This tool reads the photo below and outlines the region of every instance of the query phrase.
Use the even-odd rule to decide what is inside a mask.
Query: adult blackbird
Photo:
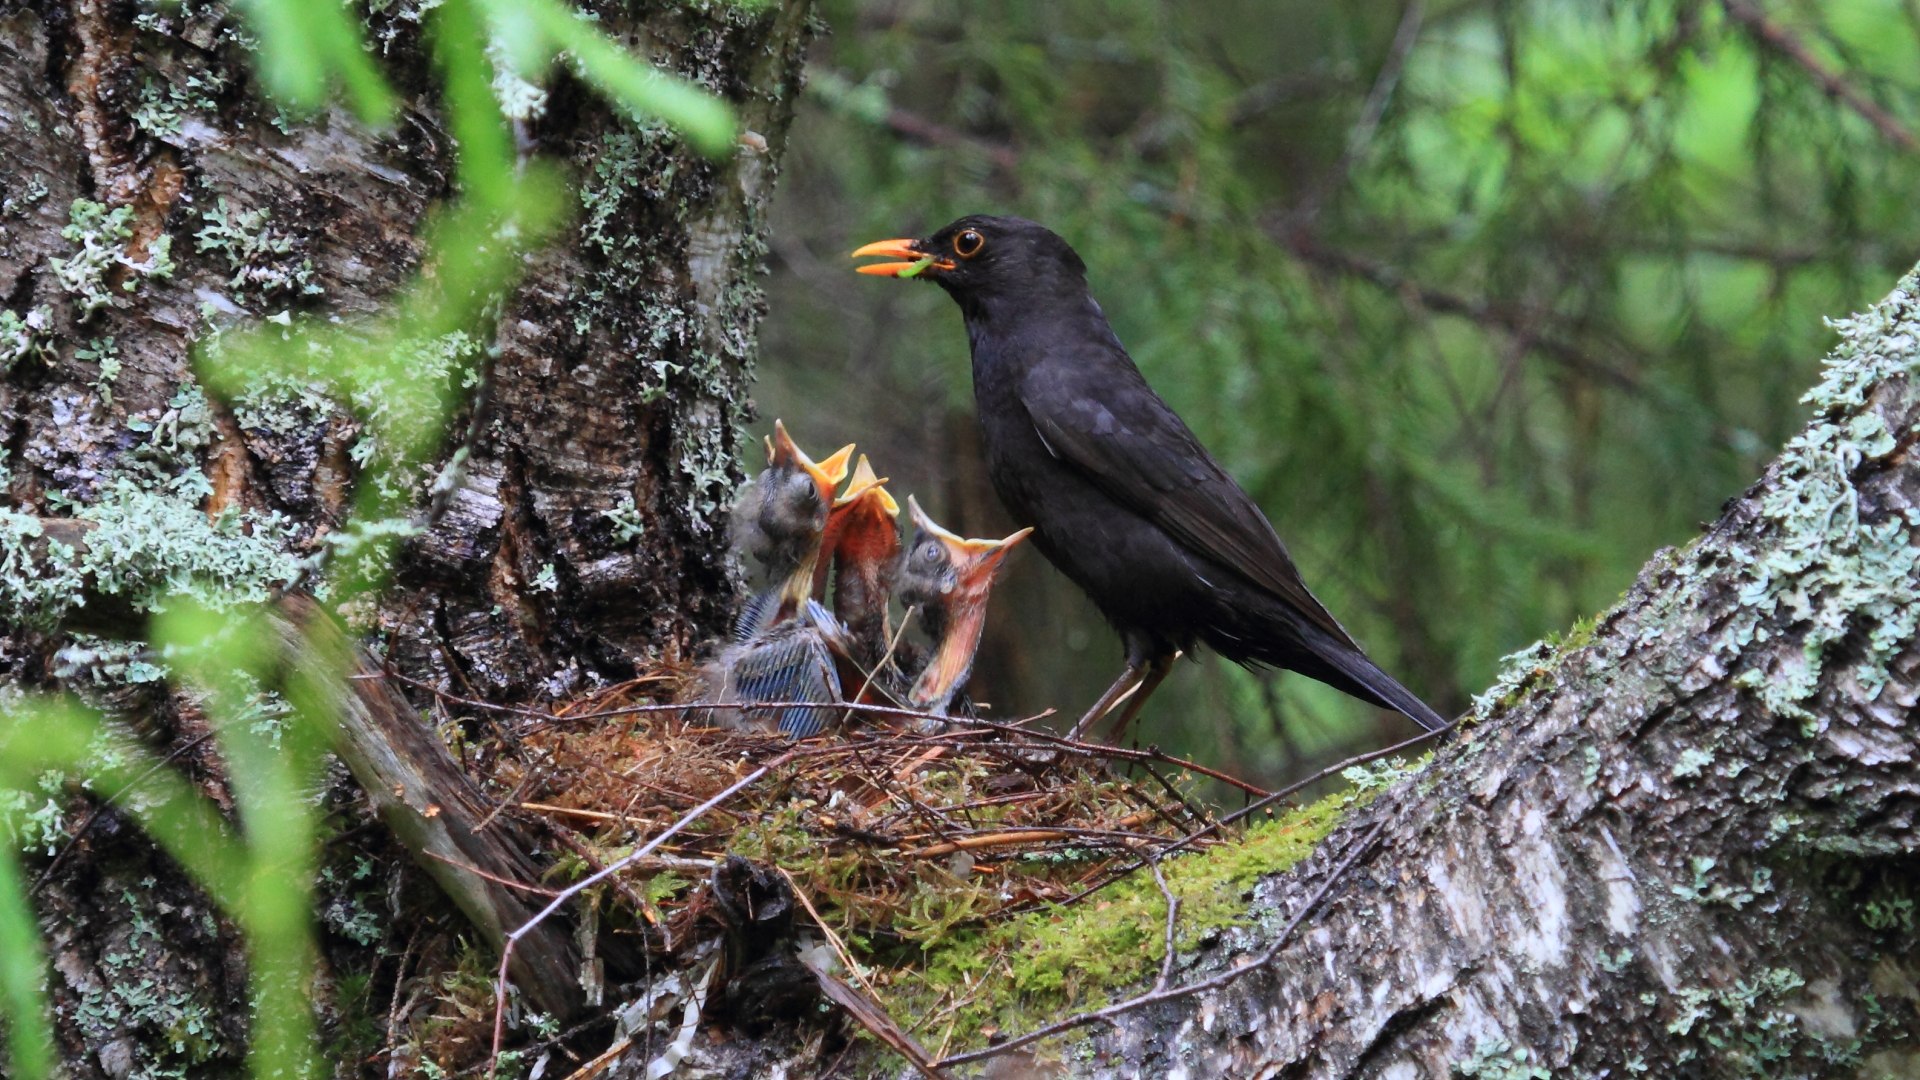
[[[983,628],[987,598],[996,572],[1008,553],[1034,530],[1026,528],[1000,540],[965,539],[933,522],[909,495],[909,510],[917,530],[898,571],[896,596],[905,607],[918,610],[934,649],[907,691],[904,701],[912,709],[945,715],[969,677]]]
[[[1307,588],[1271,523],[1142,377],[1089,292],[1084,262],[1062,238],[1035,222],[1010,217],[968,216],[924,238],[879,241],[852,253],[894,260],[857,268],[864,274],[932,279],[959,303],[969,337],[978,416],[991,480],[1015,520],[1033,522],[1035,546],[1091,598],[1124,639],[1127,668],[1073,729],[1076,736],[1133,692],[1115,728],[1124,729],[1181,652],[1203,643],[1236,662],[1294,670],[1371,703],[1399,711],[1431,731],[1446,726],[1441,716],[1374,664]]]

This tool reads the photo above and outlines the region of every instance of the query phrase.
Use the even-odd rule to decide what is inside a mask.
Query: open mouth
[[[919,249],[915,240],[902,238],[885,240],[868,244],[851,253],[853,258],[882,257],[893,261],[866,264],[856,268],[858,273],[899,278],[913,278],[930,268],[937,270],[952,270],[956,264],[948,260],[925,254]]]

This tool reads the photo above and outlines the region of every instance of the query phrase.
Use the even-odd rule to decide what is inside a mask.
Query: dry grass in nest
[[[701,818],[625,875],[625,893],[655,908],[641,916],[679,929],[697,913],[685,910],[711,862],[731,854],[781,867],[833,931],[873,955],[898,946],[926,945],[952,929],[1069,898],[1207,824],[1177,781],[1152,770],[1146,782],[1119,777],[1100,762],[1012,724],[978,728],[959,721],[946,732],[922,735],[907,718],[855,716],[822,736],[797,743],[778,735],[689,726],[673,712],[624,712],[673,694],[674,676],[658,675],[572,703],[504,751],[489,781],[512,809],[572,833],[586,866],[614,861],[761,765],[785,758],[769,775]]]

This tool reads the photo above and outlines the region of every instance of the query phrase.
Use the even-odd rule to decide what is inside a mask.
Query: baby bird
[[[910,495],[907,503],[917,531],[899,570],[896,595],[904,606],[917,610],[932,644],[932,653],[906,692],[905,704],[916,710],[947,716],[968,679],[983,628],[987,600],[996,571],[1009,552],[1033,531],[1028,527],[1000,540],[965,539],[933,522]]]
[[[735,624],[734,641],[746,641],[764,629],[796,614],[810,594],[835,488],[845,479],[854,448],[851,443],[817,464],[796,446],[781,421],[776,419],[774,435],[767,440],[768,467],[742,489],[731,514],[730,529],[734,546],[764,566],[765,578]]]
[[[846,629],[854,660],[862,671],[871,672],[886,653],[891,634],[888,606],[893,590],[901,546],[897,526],[898,504],[884,486],[884,479],[876,478],[867,458],[861,455],[846,492],[832,505],[824,550],[832,555],[819,561],[814,597],[824,596],[825,572],[830,562],[833,575],[833,614]]]

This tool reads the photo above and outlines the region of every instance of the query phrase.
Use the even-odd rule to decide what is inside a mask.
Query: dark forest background
[[[1864,308],[1920,253],[1920,0],[1359,2],[1061,3],[829,0],[774,206],[772,278],[756,397],[763,427],[781,415],[807,447],[858,440],[885,476],[971,536],[1008,532],[975,446],[965,334],[940,290],[856,277],[845,254],[867,240],[924,233],[965,212],[1019,213],[1053,226],[1087,258],[1096,294],[1146,375],[1273,518],[1316,591],[1386,667],[1447,712],[1490,683],[1500,657],[1546,635],[1565,635],[1614,600],[1653,550],[1690,537],[1773,456],[1804,415],[1797,401],[1832,339],[1821,320]],[[1213,659],[1179,671],[1148,710],[1141,737],[1278,780],[1399,732],[1402,725],[1298,677],[1262,678]],[[1029,552],[1013,562],[995,602],[977,694],[1008,716],[1052,706],[1076,716],[1119,668],[1118,642],[1066,582]]]

